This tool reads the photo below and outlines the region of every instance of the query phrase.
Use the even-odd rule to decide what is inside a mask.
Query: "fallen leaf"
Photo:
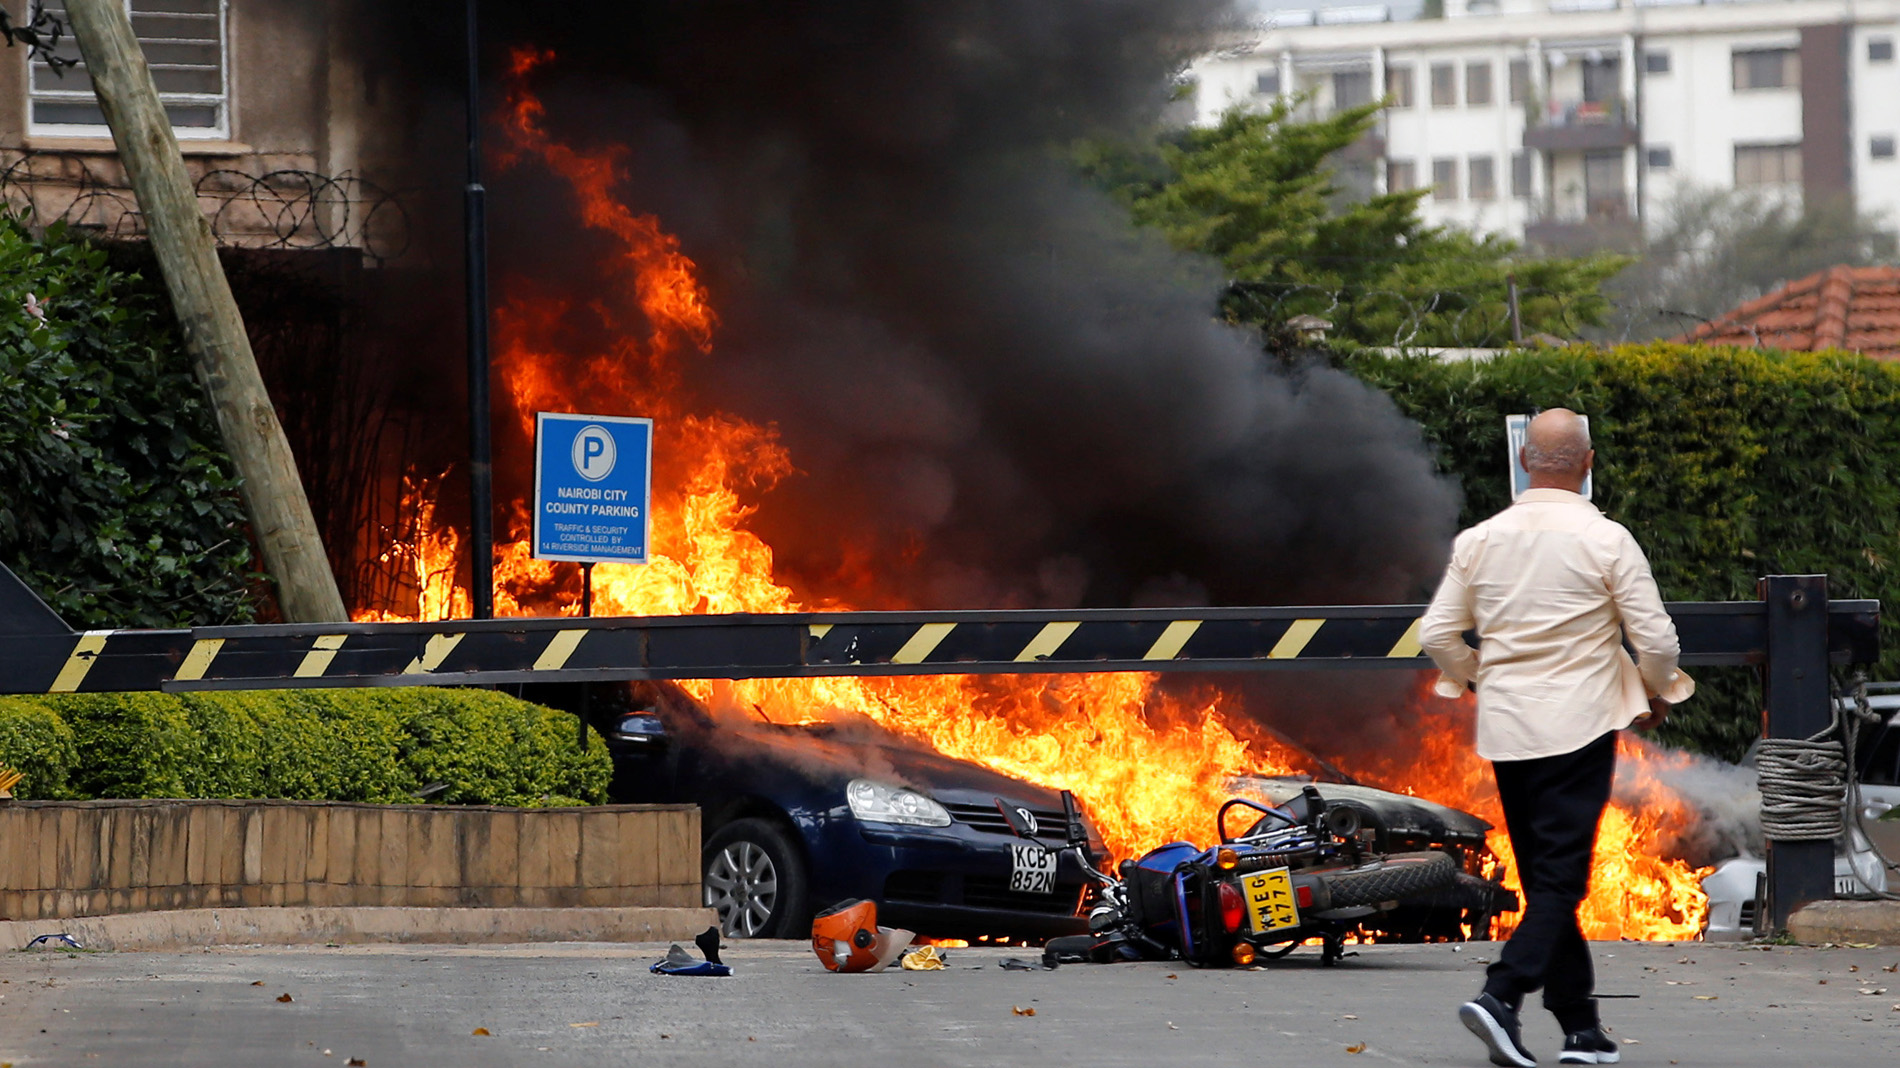
[[[259,980],[251,983],[250,985],[255,986],[264,986],[266,982]]]
[[[1620,1040],[1625,1044],[1633,1045],[1636,1044],[1641,1044],[1641,1040],[1630,1038]]]
[[[1036,1014],[1037,1010],[1031,1007],[1012,1006],[1013,1015],[1034,1017]]]
[[[1355,1015],[1351,1014],[1345,1014],[1340,1018],[1347,1020],[1356,1020],[1359,1018]]]
[[[1878,995],[1886,993],[1886,988],[1876,988],[1871,987],[1867,988],[1861,988],[1859,992],[1863,995]]]
[[[478,1027],[472,1030],[472,1036],[490,1036],[491,1032],[486,1027]]]
[[[671,1038],[670,1034],[663,1033],[659,1035],[660,1039],[666,1040]],[[547,1047],[543,1047],[544,1050]]]
[[[1344,1049],[1351,1054],[1358,1054],[1364,1052],[1367,1047],[1367,1043],[1362,1042],[1348,1045]]]
[[[1827,985],[1827,980],[1825,979],[1818,980],[1818,985]]]
[[[1860,949],[1870,949],[1877,948],[1877,943],[1857,942],[1848,942],[1844,944],[1849,948]]]
[[[333,1056],[333,1052],[330,1048],[326,1048],[322,1050],[322,1055],[327,1057],[329,1056]]]
[[[1897,964],[1882,967],[1883,972],[1891,973],[1900,972],[1900,963],[1895,963]]]
[[[1168,1021],[1167,1024],[1168,1029],[1173,1030],[1180,1030],[1172,1021]]]
[[[1174,973],[1170,973],[1165,976],[1166,980],[1167,979],[1173,980],[1178,978],[1178,974]]]
[[[279,995],[275,1000],[281,1003],[291,1003],[293,1000],[292,996],[286,992]]]
[[[367,1062],[364,1058],[351,1057],[346,1060],[346,1068],[366,1068]]]
[[[599,1026],[599,1021],[589,1021],[585,1022],[569,1023],[570,1028],[594,1028]]]
[[[1693,999],[1700,1000],[1705,1000],[1710,1001],[1717,1000],[1719,996],[1707,995],[1695,995]]]

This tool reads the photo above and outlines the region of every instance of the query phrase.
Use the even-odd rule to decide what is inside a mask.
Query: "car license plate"
[[[1057,853],[1034,843],[1012,843],[1013,859],[1010,886],[1011,891],[1053,894],[1057,865]]]
[[[1298,927],[1301,922],[1288,868],[1280,868],[1253,873],[1242,877],[1241,882],[1250,917],[1251,929],[1259,935]]]

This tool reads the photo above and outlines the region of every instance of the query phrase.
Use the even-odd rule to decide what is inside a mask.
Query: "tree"
[[[1634,310],[1627,334],[1632,340],[1677,336],[1785,283],[1836,265],[1861,266],[1896,262],[1894,233],[1876,216],[1860,213],[1845,199],[1828,198],[1805,204],[1801,199],[1749,191],[1686,186],[1678,190],[1659,213],[1664,223],[1650,238],[1645,256],[1612,282],[1609,289],[1619,304]]]
[[[1381,103],[1343,110],[1325,118],[1302,122],[1294,116],[1303,99],[1282,99],[1264,111],[1231,109],[1216,126],[1164,131],[1145,144],[1089,144],[1080,151],[1083,172],[1126,204],[1136,222],[1160,229],[1177,248],[1214,256],[1232,277],[1221,307],[1229,319],[1264,327],[1273,346],[1288,319],[1301,314],[1316,314],[1334,323],[1333,337],[1370,345],[1494,346],[1509,343],[1508,278],[1515,276],[1522,299],[1522,330],[1570,337],[1604,319],[1609,308],[1598,287],[1628,261],[1604,254],[1581,259],[1528,259],[1510,240],[1425,225],[1417,211],[1424,189],[1355,196],[1340,179],[1333,161],[1370,130]]]

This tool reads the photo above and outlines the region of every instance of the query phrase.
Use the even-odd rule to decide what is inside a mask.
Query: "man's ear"
[[[1593,469],[1594,457],[1594,450],[1589,450],[1585,456],[1582,465],[1582,471],[1586,474],[1590,473]]]
[[[1517,452],[1517,458],[1519,466],[1528,473],[1527,446],[1521,444]]]

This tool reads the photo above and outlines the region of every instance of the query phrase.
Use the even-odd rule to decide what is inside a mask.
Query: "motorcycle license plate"
[[[1257,935],[1299,927],[1301,922],[1288,868],[1280,868],[1253,873],[1242,877],[1241,882],[1243,893],[1249,912],[1251,928]]]
[[[1012,843],[1013,854],[1010,887],[1011,891],[1050,894],[1054,892],[1054,883],[1057,867],[1057,853],[1034,843]]]

